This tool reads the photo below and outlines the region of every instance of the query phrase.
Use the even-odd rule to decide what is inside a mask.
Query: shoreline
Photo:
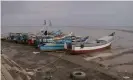
[[[80,56],[65,55],[65,57],[63,57],[63,59],[72,62],[73,64],[77,64],[84,67],[84,68],[87,68],[87,69],[90,68],[90,69],[93,69],[102,72],[101,74],[104,74],[104,73],[111,76],[112,75],[112,78],[114,76],[114,78],[118,77],[118,78],[122,78],[120,80],[123,79],[123,76],[130,76],[131,79],[133,79],[133,76],[131,76],[131,74],[127,72],[120,72],[116,70],[120,70],[118,68],[114,69],[115,67],[113,66],[113,67],[110,67],[113,64],[113,65],[122,64],[122,63],[119,63],[119,61],[123,61],[121,60],[121,56],[123,58],[123,55],[124,55],[125,58],[124,59],[126,59],[126,60],[129,59],[129,63],[131,60],[128,58],[128,56],[126,58],[125,55],[128,55],[128,53],[127,52],[128,50],[126,52],[125,51],[123,53],[121,52],[123,54],[117,53],[117,51],[116,52],[117,54],[112,56],[117,56],[113,58],[108,58],[106,57],[104,58],[104,57],[101,57],[101,60],[99,58],[96,58],[96,59],[90,61],[85,61],[85,60],[83,60],[83,55],[80,55]],[[21,45],[21,44],[8,43],[8,42],[7,43],[6,42],[4,43],[1,41],[2,44],[4,44],[2,45],[3,48],[4,48],[3,45],[7,48],[10,48],[9,51],[8,50],[5,50],[6,55],[8,55],[11,59],[15,60],[17,63],[19,63],[19,64],[24,65],[23,67],[25,66],[26,67],[26,64],[27,66],[32,67],[34,68],[38,66],[44,65],[44,63],[46,63],[47,61],[45,61],[43,62],[43,59],[47,59],[48,57],[46,57],[46,54],[48,54],[47,52],[41,52],[41,51],[37,50],[32,47],[29,46]],[[132,34],[133,32],[132,30],[130,30],[128,31],[128,30],[118,30],[118,29],[113,29],[113,30],[116,30],[116,31],[126,32],[126,35],[122,35],[122,36],[120,36],[119,34],[122,34],[120,32],[118,32],[118,36],[122,37],[122,36],[126,36],[130,34],[127,34],[127,33],[131,33]],[[63,55],[61,53],[58,52],[57,54],[55,52],[51,52],[52,54],[49,54],[49,56],[54,56],[55,55],[56,57],[59,57],[60,55]],[[38,55],[32,53],[33,51],[39,51],[40,53],[43,53],[43,55],[42,54],[41,55],[40,54],[37,54]],[[126,40],[125,40],[126,38],[123,38],[121,40],[123,40],[124,43]],[[132,51],[132,47],[129,46],[129,47],[127,47],[127,49],[130,47]],[[106,53],[106,51],[105,52],[99,52],[101,54],[101,53]],[[132,54],[129,54],[129,57],[132,56]],[[121,46],[121,43],[120,44],[116,44],[118,46],[120,45]],[[106,65],[109,64],[109,67],[107,67]],[[121,51],[121,49],[118,49],[118,51]],[[117,49],[116,47],[115,47],[113,45],[114,49],[116,48]],[[124,63],[126,63],[125,60],[124,60]],[[120,57],[120,60],[119,60],[119,57]],[[111,51],[107,52],[108,53]],[[129,44],[131,44],[130,42]],[[20,51],[18,51],[19,49]],[[131,51],[130,53],[132,53]],[[114,61],[116,59],[116,61]],[[113,60],[114,62],[112,62]],[[37,62],[39,63],[37,64]],[[115,62],[117,62],[117,64]],[[66,63],[64,65],[66,65]],[[128,67],[126,69],[128,69]],[[125,33],[122,33],[125,34]],[[122,44],[124,45],[123,43]],[[54,55],[51,55],[54,54]],[[37,65],[37,66],[34,65]],[[132,38],[130,40],[131,40]],[[10,50],[12,50],[10,51]],[[22,50],[24,50],[22,51]],[[8,53],[8,52],[10,52]],[[21,52],[19,53],[19,52]],[[31,56],[29,57],[29,56]],[[50,60],[50,61],[52,61]],[[97,61],[99,61],[97,62]],[[38,65],[38,64],[40,64]],[[92,65],[90,66],[90,65]],[[119,65],[118,66],[119,67]],[[111,29],[112,30],[112,29]],[[119,41],[118,41],[119,42]],[[116,42],[117,43],[117,42]],[[115,44],[115,43],[114,43]],[[127,43],[126,43],[127,44]],[[23,47],[23,48],[22,48]],[[113,49],[112,49],[113,50]],[[115,52],[115,51],[114,51]],[[12,53],[12,54],[11,54]],[[54,58],[53,58],[54,59]],[[117,60],[118,59],[118,60]],[[42,60],[42,61],[41,61]],[[96,61],[97,60],[97,61]],[[39,62],[38,62],[39,61]],[[62,63],[62,62],[61,62]],[[132,66],[132,65],[131,65]],[[34,66],[34,67],[33,66]],[[128,75],[127,74],[128,74]],[[114,80],[115,80],[115,79]]]
[[[63,53],[54,53],[54,52],[50,54],[49,53],[45,52],[39,52],[43,54],[35,54],[31,53],[34,51],[38,51],[37,50],[31,47],[27,46],[19,44],[15,44],[6,42],[2,42],[2,46],[4,49],[4,45],[6,49],[3,54],[4,54],[9,57],[9,58],[14,60],[15,62],[19,63],[20,66],[24,68],[25,65],[25,69],[28,68],[32,67],[31,70],[32,68],[35,69],[39,67],[39,66],[43,68],[42,69],[45,69],[46,67],[44,68],[41,66],[45,66],[47,64],[47,60],[51,61],[50,62],[55,60],[61,55],[63,55]],[[86,72],[89,76],[92,76],[92,74],[95,79],[102,80],[122,80],[118,78],[120,77],[114,75],[110,72],[111,73],[107,73],[107,71],[103,68],[98,65],[93,63],[93,64],[89,62],[90,63],[86,62],[84,64],[84,60],[79,60],[79,58],[75,56],[70,56],[64,55],[66,56],[60,57],[62,58],[58,61],[54,63],[56,67],[57,65],[59,66],[63,66],[61,67],[65,66],[64,67],[67,72],[73,70],[71,71],[75,70],[75,69],[80,67],[80,70],[84,69],[82,70]],[[73,62],[73,60],[77,60],[78,61],[78,65],[76,62]],[[101,74],[102,77],[103,75],[102,79],[99,78]],[[56,56],[56,57],[52,55],[51,54],[55,54]],[[92,71],[91,72],[91,73],[87,71],[86,70]],[[96,77],[93,75],[97,75],[97,77]],[[58,75],[61,75],[59,72]],[[68,62],[64,62],[64,60],[66,61]],[[23,48],[22,50],[21,47],[23,47]],[[24,46],[26,47],[24,48],[23,46]],[[51,66],[52,67],[53,63]],[[77,64],[78,66],[76,67]],[[11,53],[8,53],[9,52]],[[26,66],[27,64],[27,67]],[[97,69],[98,68],[100,69]],[[63,80],[63,77],[62,78]]]

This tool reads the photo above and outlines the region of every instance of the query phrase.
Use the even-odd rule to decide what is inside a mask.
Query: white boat
[[[107,36],[105,36],[96,40],[91,42],[92,43],[86,42],[75,42],[71,44],[69,44],[65,43],[64,47],[66,47],[64,48],[72,54],[79,54],[88,53],[101,50],[107,49],[111,47],[111,44],[114,38],[115,32],[113,32],[113,33]]]

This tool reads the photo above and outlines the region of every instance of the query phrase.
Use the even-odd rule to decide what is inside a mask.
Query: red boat
[[[36,36],[30,35],[28,41],[28,45],[34,45],[35,39],[36,41]]]

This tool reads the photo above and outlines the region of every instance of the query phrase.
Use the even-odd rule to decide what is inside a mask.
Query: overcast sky
[[[52,1],[48,2],[44,1],[8,1],[10,2],[5,1],[3,2],[2,0],[1,4],[2,4],[1,8],[2,16],[2,27],[12,26],[40,26],[43,24],[43,20],[45,19],[47,20],[51,20],[53,26],[133,26],[133,2],[125,2],[127,1],[121,2],[115,2],[117,1],[112,2],[106,1],[108,2],[103,1],[97,2],[99,1],[90,2],[92,1],[86,1],[88,2],[82,1],[72,1],[68,2],[62,1],[63,2],[55,1],[57,2]]]

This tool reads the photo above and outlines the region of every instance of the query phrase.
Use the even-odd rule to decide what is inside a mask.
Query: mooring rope
[[[64,56],[67,54],[62,54],[64,55],[59,56],[57,59],[52,62],[49,63],[43,66],[39,67],[35,69],[34,70],[34,71],[38,71],[37,70],[45,67],[58,61]]]

